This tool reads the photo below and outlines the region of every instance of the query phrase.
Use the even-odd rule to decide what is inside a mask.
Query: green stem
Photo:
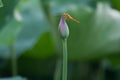
[[[67,80],[67,39],[63,39],[63,67],[62,80]]]
[[[54,75],[54,80],[61,80],[61,74],[62,70],[61,72],[62,68],[62,63],[61,59],[59,59],[57,60],[56,69]]]
[[[17,61],[15,51],[14,49],[14,46],[12,46],[14,45],[10,46],[11,59],[12,69],[12,76],[17,76],[17,62],[16,59]]]

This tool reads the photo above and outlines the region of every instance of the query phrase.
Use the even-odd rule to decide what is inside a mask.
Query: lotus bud
[[[64,15],[62,15],[60,21],[58,29],[61,37],[64,39],[68,38],[69,36],[69,29],[67,23],[66,23]]]

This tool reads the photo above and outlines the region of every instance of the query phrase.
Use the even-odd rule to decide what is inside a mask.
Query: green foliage
[[[112,6],[116,9],[120,10],[120,0],[111,0],[112,4]]]
[[[56,60],[55,59],[49,60],[59,53],[60,53],[60,58],[62,54],[61,45],[62,44],[58,34],[58,26],[60,18],[60,14],[61,15],[66,12],[73,16],[75,18],[79,20],[80,22],[79,24],[71,21],[67,21],[68,25],[70,29],[70,36],[68,40],[68,49],[69,61],[73,60],[74,61],[78,62],[82,61],[86,61],[94,59],[101,59],[105,58],[106,59],[116,67],[114,68],[120,69],[119,66],[119,61],[120,46],[119,42],[120,38],[120,12],[117,10],[120,10],[119,0],[109,0],[112,2],[111,3],[106,1],[106,2],[99,3],[98,0],[48,0],[11,0],[0,0],[0,58],[9,58],[10,56],[8,46],[12,45],[13,43],[15,46],[15,52],[17,55],[17,57],[21,56],[18,64],[20,73],[26,75],[34,75],[40,76],[41,74],[48,75],[52,73],[54,71],[53,68],[54,65]],[[17,19],[18,18],[14,19],[13,18],[15,11],[17,11],[22,20],[22,23],[17,20]],[[2,1],[4,5],[4,7],[1,7]],[[18,80],[18,78],[15,78],[15,80]],[[116,59],[116,54],[118,55]],[[112,4],[112,6],[108,5]],[[102,1],[104,0],[99,0]]]
[[[13,1],[7,0],[2,0],[4,4],[4,7],[1,7],[0,10],[0,19],[1,17],[0,22],[0,30],[4,25],[5,23],[6,25],[7,20],[13,15],[13,11],[15,6],[18,2],[20,0],[11,0]]]
[[[91,5],[89,6],[95,7],[97,2],[100,0],[70,0],[72,1],[66,0],[52,0],[51,3],[55,3],[51,5],[52,11],[52,13],[61,13],[61,11],[67,12],[68,11],[72,11],[74,7],[86,6]],[[58,11],[58,9],[59,9],[59,10]]]
[[[116,45],[119,43],[120,35],[119,31],[120,27],[119,28],[120,13],[117,11],[112,9],[108,4],[104,3],[99,3],[96,9],[95,10],[91,10],[93,9],[88,7],[83,8],[79,8],[77,7],[71,11],[67,11],[72,15],[74,15],[74,17],[80,20],[80,24],[79,24],[69,21],[68,22],[70,29],[70,37],[68,41],[68,44],[69,58],[73,60],[83,60],[95,58],[100,58],[102,56],[106,56],[114,52],[115,51],[119,52],[119,45]]]
[[[0,79],[1,80],[27,80],[27,79],[20,77],[14,77],[12,78],[4,78]]]
[[[22,25],[21,25],[17,23],[13,24],[12,22],[10,26],[8,23],[8,28],[6,32],[2,30],[1,39],[2,37],[4,38],[0,40],[2,45],[3,43],[4,45],[9,43],[10,44],[11,42],[15,42],[15,49],[16,53],[20,55],[21,54],[23,53],[21,52],[26,52],[27,49],[31,50],[32,47],[34,52],[34,54],[37,58],[38,56],[39,58],[40,55],[41,59],[46,53],[46,55],[46,58],[48,56],[50,55],[47,55],[48,54],[49,54],[52,56],[55,52],[54,53],[53,45],[51,39],[52,41],[50,34],[46,35],[43,40],[50,40],[49,42],[45,41],[48,43],[46,45],[42,44],[45,42],[41,41],[43,42],[38,42],[39,40],[40,37],[41,39],[42,34],[48,32],[49,28],[48,22],[46,20],[42,11],[40,11],[41,9],[40,5],[39,7],[39,2],[38,0],[34,1],[33,0],[29,1],[26,1],[22,0],[16,7],[16,9],[20,15],[20,16],[22,19]],[[9,56],[8,55],[7,52],[5,52],[7,49],[8,48],[5,48],[1,49],[1,53],[3,53],[3,52],[6,54],[1,54],[5,57]],[[43,49],[40,50],[38,48],[38,47],[33,48],[37,43],[40,43],[41,48]],[[18,29],[22,28],[21,32],[20,33],[18,37],[16,33],[20,30]],[[33,52],[28,51],[29,53],[29,54],[28,53],[25,55],[29,56],[29,55],[30,54],[30,55],[30,57]],[[17,36],[17,40],[16,41],[12,41],[16,39],[12,37],[14,37]],[[48,46],[49,51],[48,49],[47,51],[46,49]],[[39,56],[38,55],[38,53],[40,53],[41,53],[41,55],[39,54]],[[42,47],[43,46],[47,46],[47,47]],[[50,39],[48,39],[49,37],[50,35]],[[33,6],[34,4],[34,8]],[[39,51],[40,52],[37,51],[39,50]],[[48,52],[50,51],[50,53]],[[37,52],[36,54],[35,52]],[[33,55],[32,57],[34,57]],[[14,31],[11,31],[12,30]],[[6,35],[3,35],[4,34]]]
[[[5,25],[5,27],[1,30],[0,35],[0,45],[3,46],[9,46],[13,45],[16,40],[16,38],[21,30],[22,28],[21,23],[17,21],[14,19],[10,21],[9,22],[9,23]]]
[[[38,41],[33,48],[25,52],[23,56],[30,57],[35,59],[39,58],[37,59],[44,59],[54,56],[55,55],[54,51],[55,53],[55,48],[54,48],[50,33],[48,32],[47,32],[43,34],[42,35],[39,39]]]
[[[17,52],[21,54],[22,52],[26,53],[23,55],[28,56],[33,58],[37,57],[36,58],[40,57],[38,58],[43,58],[54,54],[54,51],[52,42],[50,34],[47,33],[47,36],[46,33],[47,32],[49,32],[49,26],[47,21],[42,11],[41,6],[39,6],[39,0],[33,1],[34,0],[23,1],[25,0],[21,1],[20,2],[17,6],[17,10],[19,11],[22,16],[23,24],[23,28],[16,42],[16,48]],[[49,40],[47,41],[44,40]],[[43,35],[44,33],[45,35]]]
[[[0,0],[0,7],[4,7],[3,6],[2,0]]]

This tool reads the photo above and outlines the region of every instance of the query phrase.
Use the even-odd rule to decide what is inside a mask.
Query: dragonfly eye
[[[67,19],[70,19],[68,17],[68,13],[64,13],[64,17]]]

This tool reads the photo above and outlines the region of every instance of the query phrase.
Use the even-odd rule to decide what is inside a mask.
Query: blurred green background
[[[120,80],[120,10],[120,0],[0,0],[0,80],[25,80],[21,77],[31,80],[61,80],[62,52],[61,40],[58,34],[58,28],[60,17],[63,14],[67,12],[72,16],[80,21],[80,24],[67,20],[70,31],[70,35],[68,41],[68,80]],[[17,59],[18,77],[12,77],[11,58],[11,47],[16,55]]]

